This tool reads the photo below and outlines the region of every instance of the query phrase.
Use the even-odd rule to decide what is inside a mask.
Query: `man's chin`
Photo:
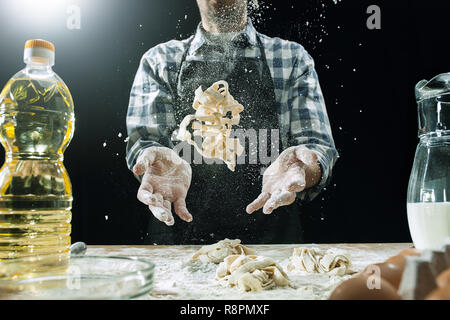
[[[237,0],[209,0],[209,4],[215,8],[224,8],[233,6],[239,3],[241,1]]]
[[[246,3],[239,0],[210,0],[209,4],[211,9],[214,13],[215,15],[223,17],[228,17],[231,15],[233,15],[242,10],[242,7],[244,7]]]

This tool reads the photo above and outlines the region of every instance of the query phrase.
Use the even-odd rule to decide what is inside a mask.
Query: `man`
[[[248,243],[301,243],[300,203],[313,199],[329,181],[337,155],[322,94],[312,59],[300,44],[276,38],[270,38],[257,32],[247,17],[247,0],[197,0],[202,20],[194,35],[182,41],[173,40],[156,46],[144,54],[131,91],[127,122],[129,141],[127,147],[127,164],[141,182],[137,197],[163,224],[150,221],[147,241],[154,243],[195,243],[212,242],[226,238],[239,238]],[[259,133],[258,148],[251,141],[245,141],[246,156],[250,157],[259,151],[259,162],[249,161],[237,165],[234,173],[223,163],[197,163],[181,159],[175,148],[174,132],[186,115],[194,113],[192,106],[195,91],[200,85],[204,90],[218,80],[227,80],[231,95],[246,108],[241,114],[240,127],[247,133]],[[271,157],[277,156],[279,151],[285,150],[268,166],[262,163],[261,150],[271,144]],[[175,222],[174,212],[182,221]],[[249,215],[261,209],[263,213]],[[281,150],[274,150],[274,146],[280,146]]]

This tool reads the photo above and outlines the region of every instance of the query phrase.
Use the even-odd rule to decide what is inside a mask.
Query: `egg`
[[[341,283],[332,293],[329,298],[331,300],[401,300],[400,296],[396,292],[395,288],[387,281],[382,278],[380,280],[380,287],[378,290],[377,288],[369,289],[368,282],[370,283],[369,275],[363,273]]]
[[[434,290],[428,295],[427,295],[425,299],[428,300],[450,300],[450,286],[444,286],[446,287],[441,287]]]
[[[409,249],[405,249],[401,251],[400,251],[398,255],[409,256],[421,256],[421,251],[415,248],[407,248]]]
[[[379,263],[377,264],[369,265],[364,269],[362,273],[370,276],[379,272],[380,277],[389,282],[393,286],[396,291],[400,284],[402,276],[402,269],[398,266],[392,263]]]
[[[389,258],[384,262],[386,263],[393,264],[400,268],[402,271],[402,273],[405,267],[406,259],[404,255],[397,255]]]
[[[450,286],[450,268],[448,268],[439,274],[439,275],[436,279],[437,284],[439,287],[443,287]]]
[[[406,256],[420,256],[422,252],[417,249],[413,248],[409,248],[399,252],[399,254],[391,257],[389,258],[384,262],[389,263],[391,263],[396,265],[403,271],[405,264],[406,260]]]

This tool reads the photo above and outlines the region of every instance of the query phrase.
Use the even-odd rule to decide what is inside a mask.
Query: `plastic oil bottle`
[[[64,256],[69,254],[70,246],[72,194],[70,179],[63,163],[63,154],[72,138],[74,130],[74,110],[73,101],[69,90],[62,80],[52,69],[55,58],[54,44],[44,40],[30,40],[25,43],[24,60],[26,67],[11,78],[0,94],[0,139],[5,151],[5,162],[0,171],[0,261],[29,256],[55,254]]]

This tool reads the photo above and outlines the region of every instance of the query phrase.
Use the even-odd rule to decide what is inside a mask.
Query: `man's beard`
[[[213,23],[219,26],[225,30],[234,29],[242,24],[246,13],[246,6],[245,2],[242,3],[238,2],[238,3],[228,6],[225,5],[218,8],[214,11],[212,10],[208,12],[208,19]]]

